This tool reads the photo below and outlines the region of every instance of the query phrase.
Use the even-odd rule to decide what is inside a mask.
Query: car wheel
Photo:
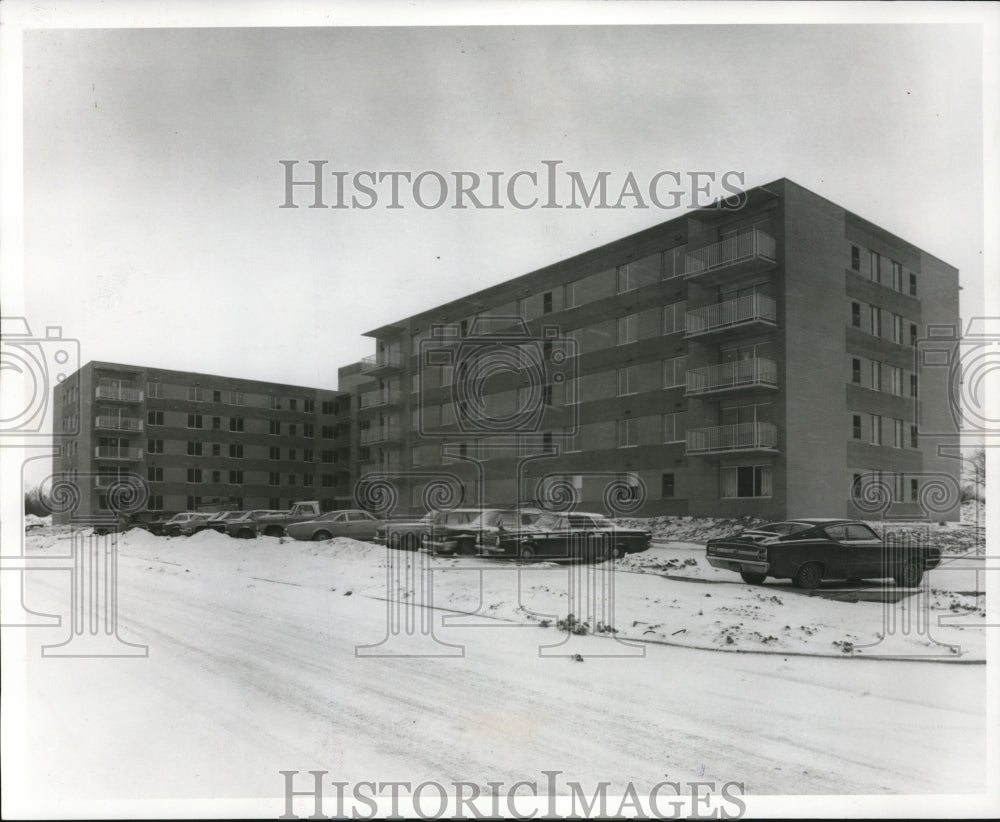
[[[762,584],[766,578],[766,574],[762,573],[746,571],[742,571],[740,574],[744,582],[754,585]]]
[[[255,531],[247,528],[244,528],[239,530],[236,534],[236,538],[246,539],[250,539],[255,537],[256,535]]]
[[[398,551],[402,546],[403,541],[400,534],[396,533],[392,533],[389,537],[387,543],[389,547]]]
[[[418,536],[413,533],[408,533],[402,536],[402,547],[408,551],[415,551],[419,549],[420,543]]]
[[[521,546],[521,552],[520,550],[521,559],[525,561],[531,561],[535,559],[537,555],[535,546],[529,544]]]
[[[332,534],[324,530],[321,530],[316,532],[313,536],[313,541],[324,541],[332,539]]]
[[[460,542],[456,553],[467,556],[474,555],[476,554],[475,543],[467,540]]]
[[[923,576],[923,571],[916,561],[908,560],[904,564],[894,577],[897,586],[909,588],[919,586]]]
[[[794,578],[793,582],[795,586],[804,589],[813,589],[817,587],[822,580],[822,566],[816,562],[809,562],[800,567]]]

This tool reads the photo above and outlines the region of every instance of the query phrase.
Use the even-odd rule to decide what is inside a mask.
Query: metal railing
[[[757,229],[753,230],[689,252],[685,256],[685,276],[693,276],[725,267],[746,260],[758,258],[770,261],[775,261],[776,244],[773,237]]]
[[[762,358],[740,360],[694,369],[688,369],[686,373],[686,393],[690,395],[708,392],[754,387],[777,387],[777,366],[774,360]]]
[[[390,424],[368,429],[360,432],[360,444],[371,444],[392,441],[399,439],[402,435],[402,430],[400,426],[395,424]]]
[[[141,419],[103,415],[95,417],[95,427],[103,429],[115,430],[132,431],[139,432],[143,430],[143,423]]]
[[[383,352],[378,354],[362,358],[361,363],[361,370],[363,373],[368,372],[382,368],[402,368],[402,358],[400,354],[396,352]]]
[[[142,459],[143,451],[138,448],[110,446],[95,446],[95,457],[101,459],[109,459],[138,460]]]
[[[685,319],[686,336],[690,337],[709,332],[734,327],[753,322],[776,323],[776,304],[774,299],[763,294],[756,293],[687,311]]]
[[[111,386],[104,386],[98,385],[95,390],[95,395],[98,400],[110,400],[132,402],[141,402],[143,398],[143,393],[140,389]]]
[[[753,422],[693,429],[686,431],[686,452],[691,453],[703,453],[765,449],[772,450],[777,448],[777,427],[772,423]]]
[[[360,397],[360,408],[367,408],[384,405],[400,403],[401,393],[398,389],[383,389],[361,394]]]

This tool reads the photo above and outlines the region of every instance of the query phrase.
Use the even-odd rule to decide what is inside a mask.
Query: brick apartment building
[[[55,389],[56,431],[64,445],[55,470],[91,476],[87,504],[100,509],[103,491],[120,473],[135,472],[149,482],[150,509],[187,510],[224,500],[243,508],[284,507],[293,499],[318,498],[325,508],[354,506],[355,496],[391,513],[414,513],[439,505],[573,500],[583,510],[658,515],[795,517],[872,515],[857,505],[859,486],[879,477],[892,497],[893,513],[918,515],[927,477],[958,477],[958,463],[937,453],[942,442],[959,443],[950,406],[949,368],[921,362],[920,341],[942,334],[953,346],[959,326],[956,268],[786,179],[747,191],[743,207],[698,209],[628,237],[368,332],[375,341],[375,355],[340,369],[338,391],[103,363],[90,363]],[[957,519],[957,499],[935,519]],[[391,493],[375,502],[368,492],[380,486]]]
[[[90,362],[55,387],[55,436],[64,445],[55,461],[55,473],[73,481],[80,495],[77,517],[108,509],[107,494],[121,478],[133,475],[146,482],[149,510],[180,511],[217,506],[243,508],[287,508],[292,500],[319,499],[326,510],[345,506],[352,494],[349,479],[350,397],[338,391],[112,363]]]
[[[919,342],[930,333],[958,334],[958,270],[890,233],[783,178],[749,191],[739,210],[705,208],[506,282],[368,332],[377,354],[340,372],[357,394],[358,440],[352,454],[352,476],[392,483],[398,511],[421,511],[445,486],[466,504],[573,498],[581,508],[652,515],[865,516],[857,505],[859,486],[878,478],[891,495],[894,514],[919,514],[923,483],[929,475],[958,476],[957,461],[937,455],[943,435],[958,443],[958,429],[949,407],[949,370],[920,364]],[[957,499],[935,518],[957,518]]]

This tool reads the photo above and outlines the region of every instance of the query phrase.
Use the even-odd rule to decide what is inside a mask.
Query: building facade
[[[903,515],[919,516],[926,483],[946,478],[957,488],[958,463],[937,453],[943,440],[957,445],[959,428],[950,406],[949,368],[920,362],[920,342],[936,335],[955,342],[959,330],[957,269],[836,205],[785,179],[748,191],[739,208],[706,208],[367,333],[375,339],[376,354],[352,369],[359,437],[353,473],[363,484],[391,484],[395,511],[415,512],[433,506],[435,498],[463,504],[537,502],[644,515],[797,517]],[[957,518],[958,497],[952,506],[935,512],[935,519]]]
[[[55,436],[62,446],[54,464],[56,477],[72,483],[80,498],[74,515],[82,517],[109,510],[108,494],[120,490],[125,479],[141,480],[148,511],[181,511],[223,507],[243,509],[286,508],[295,500],[318,499],[326,510],[345,506],[351,498],[349,467],[350,433],[350,396],[338,391],[112,363],[92,361],[55,387]],[[55,520],[66,519],[56,509]]]

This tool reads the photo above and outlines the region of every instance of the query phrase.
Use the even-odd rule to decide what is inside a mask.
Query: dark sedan
[[[913,587],[919,584],[925,572],[940,564],[940,550],[903,535],[882,537],[864,522],[849,520],[803,519],[773,523],[724,538],[708,541],[706,548],[707,561],[715,567],[738,572],[746,583],[759,584],[769,577],[791,579],[796,587],[814,589],[825,579],[858,580],[866,578],[893,578],[900,587]]]
[[[462,523],[450,523],[434,526],[424,539],[424,547],[435,553],[468,555],[482,552],[482,545],[496,546],[495,537],[504,532],[515,532],[536,522],[543,512],[536,508],[524,508],[518,509],[507,507],[505,508],[484,508],[480,514],[470,521]]]
[[[644,529],[622,527],[600,514],[574,512],[570,513],[549,513],[539,516],[534,523],[511,532],[502,532],[493,537],[493,545],[483,544],[483,552],[530,561],[537,559],[570,559],[599,561],[621,556],[626,553],[642,551],[649,547],[652,532]]]

